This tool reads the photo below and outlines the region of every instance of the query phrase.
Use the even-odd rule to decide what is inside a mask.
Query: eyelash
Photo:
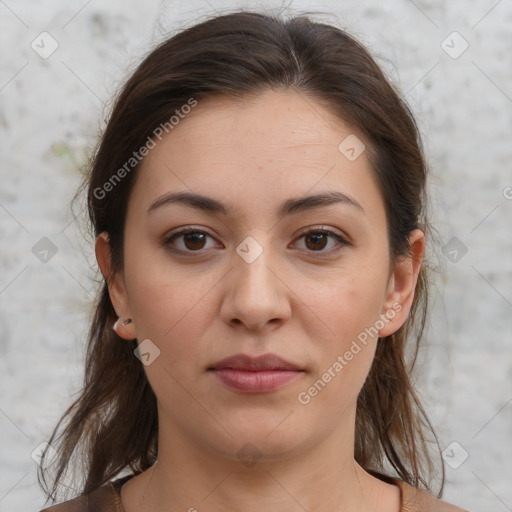
[[[337,233],[324,228],[317,228],[313,227],[300,234],[297,240],[314,234],[320,234],[327,235],[336,241],[338,246],[330,249],[326,251],[322,250],[317,251],[311,250],[306,252],[314,254],[319,254],[321,258],[324,255],[330,255],[337,252],[343,248],[343,246],[349,246],[350,244],[347,240]],[[200,249],[195,251],[178,249],[171,246],[171,243],[176,239],[187,234],[193,233],[196,234],[203,234],[213,238],[215,238],[207,232],[203,230],[191,227],[189,227],[165,237],[163,244],[169,248],[173,252],[182,255],[196,253],[200,253],[206,250]]]

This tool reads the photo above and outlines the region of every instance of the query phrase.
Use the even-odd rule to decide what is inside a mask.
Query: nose
[[[233,327],[243,325],[247,330],[258,331],[264,330],[268,325],[271,330],[276,328],[291,317],[291,307],[290,296],[291,292],[286,283],[286,278],[280,270],[275,258],[271,258],[271,249],[265,248],[257,258],[252,261],[241,256],[237,252],[233,256],[233,267],[223,281],[224,291],[220,314],[223,321]]]

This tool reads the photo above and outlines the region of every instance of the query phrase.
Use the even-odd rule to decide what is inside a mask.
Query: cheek
[[[306,387],[304,401],[310,399],[318,405],[328,406],[341,412],[348,403],[355,401],[372,364],[378,338],[377,322],[382,304],[382,294],[385,284],[382,273],[367,268],[350,277],[344,278],[338,274],[337,285],[308,287],[308,304],[317,314],[322,321],[316,320],[316,335],[310,323],[309,338],[316,341],[316,347],[313,347],[317,362]],[[329,335],[318,336],[320,331]],[[327,332],[323,324],[329,326]]]
[[[198,282],[194,283],[194,287],[188,287],[179,282],[169,285],[156,282],[158,289],[154,289],[150,282],[146,282],[134,302],[133,312],[136,319],[138,339],[151,338],[160,348],[171,356],[188,355],[189,360],[194,350],[200,350],[196,342],[202,338],[205,330],[211,322],[214,309],[208,297],[208,287]]]
[[[158,367],[167,369],[182,376],[186,373],[196,371],[196,367],[206,363],[206,355],[198,340],[204,339],[204,334],[213,321],[216,313],[212,291],[219,278],[206,271],[201,275],[186,273],[168,264],[160,264],[153,259],[153,265],[147,265],[143,262],[152,260],[140,256],[126,261],[127,288],[130,299],[130,307],[136,323],[137,338],[141,341],[149,338],[160,350],[159,363]],[[147,366],[148,374],[154,373],[152,366]],[[188,360],[188,364],[182,363]]]
[[[190,286],[189,280],[178,278],[171,280],[163,275],[149,269],[138,277],[133,277],[131,281],[133,297],[132,311],[136,320],[136,328],[138,341],[150,339],[159,349],[158,357],[149,365],[144,368],[148,379],[159,401],[165,404],[165,408],[171,415],[190,407],[190,390],[208,362],[208,354],[200,341],[212,320],[213,308],[208,295],[208,284],[199,279],[194,281],[194,286]]]
[[[323,325],[322,333],[327,347],[332,348],[326,352],[334,350],[342,350],[365,329],[375,325],[381,310],[385,286],[385,276],[380,270],[363,267],[359,268],[352,266],[330,275],[327,279],[317,280],[311,279],[299,292],[302,297],[306,297],[305,304],[316,316],[315,324],[309,323],[309,327],[316,326],[316,339],[318,339],[319,329]]]
[[[311,338],[317,340],[317,347],[312,347],[316,363],[309,378],[301,390],[302,394],[297,397],[299,403],[309,408],[310,417],[323,417],[328,409],[333,420],[340,421],[348,408],[355,406],[356,400],[370,369],[374,357],[378,336],[374,328],[379,306],[373,295],[355,285],[345,286],[333,291],[329,298],[320,296],[321,311],[330,313],[328,319],[329,328],[336,333],[324,338]]]

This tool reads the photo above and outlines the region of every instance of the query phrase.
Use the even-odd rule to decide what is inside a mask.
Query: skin
[[[146,156],[130,197],[126,219],[123,270],[111,275],[108,235],[103,232],[96,240],[96,255],[102,274],[108,277],[111,300],[120,319],[132,318],[132,323],[115,327],[124,339],[152,340],[161,354],[144,369],[158,400],[159,428],[158,464],[124,484],[120,495],[126,512],[194,510],[203,511],[332,511],[359,510],[395,512],[400,508],[399,488],[372,477],[353,460],[356,399],[368,373],[378,340],[376,336],[305,406],[298,401],[298,394],[309,389],[350,347],[353,339],[398,303],[402,309],[378,331],[381,338],[392,334],[405,322],[410,309],[424,251],[424,233],[417,229],[410,234],[412,257],[401,259],[391,268],[384,203],[365,153],[351,162],[337,149],[342,139],[356,132],[306,94],[285,90],[267,92],[240,102],[224,98],[206,98]],[[272,352],[299,365],[304,371],[297,379],[276,391],[252,395],[231,391],[219,383],[207,368],[224,357],[238,353],[258,355]],[[327,191],[339,191],[358,201],[365,212],[343,202],[277,218],[277,208],[284,200]],[[234,208],[230,216],[203,212],[182,204],[172,204],[147,212],[150,205],[165,192],[187,191],[206,195]],[[208,232],[206,239],[192,242],[182,236],[170,244],[184,254],[174,254],[164,242],[166,236],[187,225]],[[249,264],[235,250],[248,235],[255,239],[264,252]],[[333,238],[318,241],[301,235],[306,227],[331,230],[350,242],[340,246]],[[250,467],[237,458],[237,452],[250,441],[262,458]]]

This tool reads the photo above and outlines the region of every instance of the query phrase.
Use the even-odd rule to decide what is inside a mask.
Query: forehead
[[[263,156],[269,156],[279,159],[300,155],[315,158],[324,158],[337,153],[341,138],[353,132],[347,125],[310,97],[292,90],[269,90],[244,99],[233,100],[225,96],[219,96],[201,99],[191,113],[174,128],[169,136],[177,144],[187,146],[191,144],[201,149],[201,154],[189,156],[206,157],[211,154],[217,155],[221,151],[228,157],[238,157],[243,160]]]
[[[293,197],[312,192],[335,190],[354,196],[366,207],[383,207],[370,165],[364,152],[352,162],[339,149],[340,143],[350,136],[363,140],[353,129],[310,96],[290,90],[265,91],[247,99],[235,100],[222,96],[199,100],[197,106],[175,126],[145,157],[132,194],[137,197],[136,205],[148,207],[155,198],[168,191],[188,191],[213,196],[222,201],[232,205],[281,203],[283,197]]]

